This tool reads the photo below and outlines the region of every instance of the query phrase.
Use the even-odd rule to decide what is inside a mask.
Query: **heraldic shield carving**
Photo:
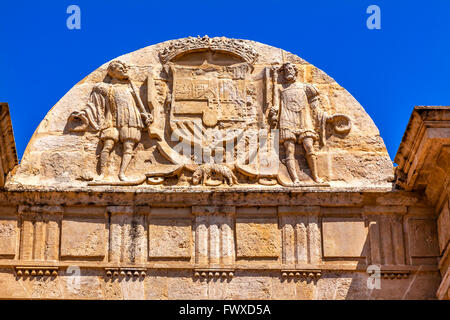
[[[168,41],[151,47],[137,58],[126,55],[110,62],[87,78],[89,83],[83,87],[83,96],[64,109],[67,121],[61,135],[84,141],[80,151],[84,169],[80,172],[74,169],[55,175],[55,179],[61,180],[67,175],[76,175],[72,181],[89,186],[116,186],[229,187],[329,187],[336,183],[344,183],[349,175],[347,167],[334,171],[340,165],[340,160],[353,161],[354,142],[361,141],[384,146],[371,120],[349,94],[323,73],[303,60],[285,51],[250,41],[224,38],[210,38],[206,36]],[[374,127],[375,139],[356,136],[345,142],[353,134],[362,134],[358,127],[354,132],[354,116],[362,125]],[[373,153],[373,163],[379,163],[378,151]],[[75,167],[77,158],[67,165]],[[345,100],[352,106],[344,108]],[[361,150],[367,150],[368,146],[361,146]],[[343,178],[338,175],[345,170]],[[93,165],[86,167],[88,161]]]
[[[85,108],[72,112],[69,118],[71,132],[85,131],[89,128],[99,132],[101,148],[97,176],[84,178],[89,185],[138,185],[146,182],[152,185],[237,186],[241,184],[255,184],[263,186],[305,186],[328,187],[327,176],[320,171],[329,169],[330,164],[318,157],[318,152],[326,143],[327,134],[337,134],[344,138],[351,129],[351,118],[343,114],[328,115],[320,105],[328,101],[314,85],[298,81],[298,67],[291,62],[262,66],[257,64],[259,53],[244,41],[224,38],[210,38],[206,36],[172,41],[159,52],[160,66],[148,66],[147,71],[147,99],[143,98],[129,71],[133,67],[120,60],[113,60],[108,66],[107,76],[104,81],[95,85]],[[137,178],[129,178],[127,174],[128,165],[137,154],[135,148],[144,133],[153,141],[164,161],[149,161],[148,169]],[[105,176],[109,156],[116,145],[122,145],[121,163],[117,179]]]

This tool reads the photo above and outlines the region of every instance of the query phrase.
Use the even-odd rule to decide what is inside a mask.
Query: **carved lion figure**
[[[201,164],[194,172],[192,178],[192,183],[197,186],[201,182],[202,185],[206,185],[207,178],[211,178],[212,173],[215,173],[222,176],[222,177],[227,184],[231,186],[234,184],[238,184],[237,178],[230,168],[224,165],[216,164]]]

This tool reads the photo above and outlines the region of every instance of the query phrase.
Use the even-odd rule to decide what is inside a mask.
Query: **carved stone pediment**
[[[9,183],[23,185],[68,186],[80,188],[95,188],[109,186],[136,186],[148,188],[179,187],[183,190],[193,188],[350,188],[356,185],[373,187],[388,186],[392,178],[392,165],[378,131],[370,118],[352,96],[323,72],[288,52],[252,41],[205,36],[172,40],[125,55],[102,66],[73,88],[49,113],[36,132],[28,147],[19,169]]]
[[[183,54],[191,52],[207,50],[231,53],[242,58],[247,62],[251,64],[255,63],[259,55],[257,51],[246,43],[244,40],[235,39],[231,39],[223,37],[211,38],[206,36],[202,37],[191,37],[169,41],[163,50],[159,54],[162,63],[164,64],[176,57]]]

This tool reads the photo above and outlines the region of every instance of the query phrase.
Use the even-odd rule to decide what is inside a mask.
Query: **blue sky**
[[[0,102],[9,102],[19,158],[21,157],[32,134],[51,107],[76,83],[105,62],[118,56],[158,42],[188,36],[206,35],[249,39],[279,47],[298,55],[326,72],[351,93],[364,107],[378,127],[392,159],[396,153],[414,105],[450,105],[450,0],[409,1],[359,0],[234,1],[199,0],[181,1],[108,0],[102,1],[23,1],[17,0],[0,2]],[[67,7],[73,3],[81,8],[81,30],[70,30],[66,27]],[[381,30],[370,30],[366,27],[367,7],[374,4],[381,8]]]

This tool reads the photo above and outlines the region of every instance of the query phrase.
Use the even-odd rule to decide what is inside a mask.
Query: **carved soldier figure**
[[[99,161],[100,167],[100,174],[97,180],[102,180],[104,176],[107,163],[111,152],[116,144],[121,142],[123,146],[123,154],[118,177],[122,181],[126,181],[125,172],[132,158],[135,145],[141,140],[141,131],[152,123],[152,115],[146,112],[139,95],[133,84],[130,80],[127,72],[129,68],[126,64],[117,59],[109,64],[107,72],[111,80],[109,83],[103,82],[96,85],[93,89],[86,107],[81,111],[76,111],[71,114],[71,118],[79,118],[84,124],[83,128],[75,131],[85,130],[89,126],[95,131],[100,131],[100,139],[103,143],[103,147],[101,152]]]
[[[291,63],[286,63],[280,68],[280,72],[283,77],[283,82],[282,87],[277,90],[275,94],[274,105],[271,109],[269,115],[273,121],[278,123],[280,131],[280,143],[284,144],[286,155],[284,162],[288,170],[290,176],[294,184],[300,183],[296,169],[295,150],[295,143],[302,144],[306,154],[306,158],[313,180],[318,183],[324,182],[318,177],[317,160],[314,145],[314,141],[318,140],[319,136],[314,127],[311,106],[319,96],[318,90],[312,85],[303,83],[296,81],[298,71],[296,66]]]

